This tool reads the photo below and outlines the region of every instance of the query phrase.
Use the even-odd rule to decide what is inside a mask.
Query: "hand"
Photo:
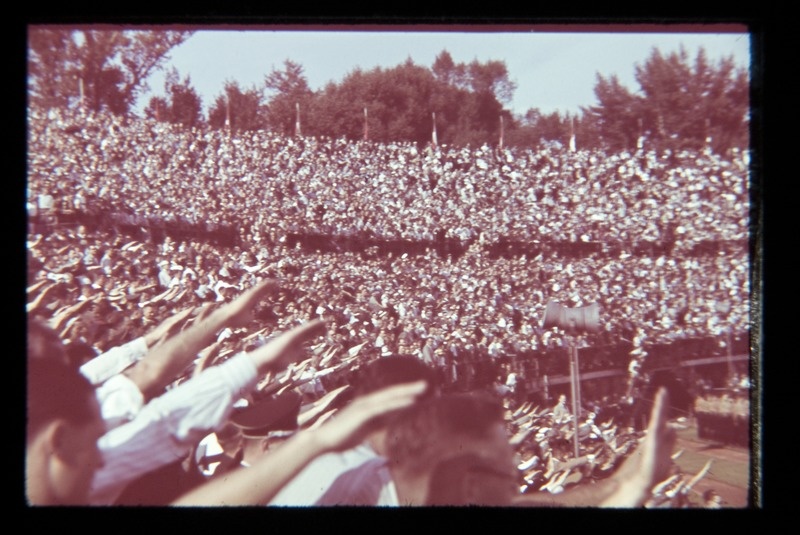
[[[427,387],[427,383],[423,381],[396,385],[382,389],[356,399],[345,408],[338,411],[335,417],[316,429],[307,431],[315,434],[315,439],[324,451],[341,451],[361,443],[370,430],[370,424],[376,418],[392,411],[408,407],[414,403],[419,395],[423,393]]]
[[[228,304],[223,306],[220,310],[224,312],[228,317],[227,326],[234,328],[247,326],[253,319],[253,309],[259,303],[262,298],[278,289],[279,285],[278,281],[271,279],[265,279],[243,293]]]
[[[148,333],[144,337],[148,347],[152,347],[164,339],[168,338],[175,334],[179,329],[180,324],[192,313],[194,307],[190,307],[171,316],[162,322]]]
[[[253,360],[260,372],[277,371],[298,360],[304,355],[302,348],[303,344],[326,332],[327,328],[325,322],[318,320],[313,320],[281,334],[263,345],[248,353]]]
[[[666,419],[668,404],[667,390],[660,388],[655,396],[649,423],[644,440],[624,462],[618,471],[613,477],[618,481],[619,486],[618,490],[600,505],[610,507],[637,507],[642,505],[647,498],[653,486],[667,477],[672,463],[671,454],[676,438],[674,430],[668,427]]]

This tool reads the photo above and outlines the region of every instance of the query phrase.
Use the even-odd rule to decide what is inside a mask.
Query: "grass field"
[[[751,474],[750,451],[743,447],[723,444],[698,438],[697,431],[693,425],[678,431],[678,441],[677,450],[684,450],[675,462],[680,468],[683,473],[693,475],[699,472],[708,460],[712,459],[712,464],[708,472],[696,487],[697,492],[693,494],[696,499],[704,489],[713,489],[723,496],[728,506],[733,507],[746,507],[748,503],[748,496],[751,486]]]

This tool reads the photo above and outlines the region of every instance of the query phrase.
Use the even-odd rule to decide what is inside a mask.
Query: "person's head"
[[[427,381],[428,387],[425,392],[425,397],[435,394],[438,390],[435,370],[416,357],[409,355],[398,355],[378,358],[366,364],[359,375],[355,389],[354,396],[359,397],[395,385],[423,380]]]
[[[90,486],[95,471],[103,465],[97,442],[105,430],[92,384],[68,363],[63,345],[54,344],[52,336],[44,334],[47,330],[40,325],[28,330],[26,465],[26,495],[31,505],[79,505],[87,503]]]
[[[723,503],[723,498],[712,489],[709,489],[704,492],[702,496],[704,505],[707,508],[721,508]]]
[[[496,399],[477,394],[450,394],[425,400],[403,412],[389,427],[387,439],[387,455],[392,469],[401,471],[413,478],[427,478],[440,461],[458,454],[472,453],[488,461],[499,471],[513,473],[516,468],[514,451],[510,443],[504,420],[504,408]]]
[[[562,394],[560,394],[558,399],[558,403],[563,404],[567,403],[566,402],[566,395]]]

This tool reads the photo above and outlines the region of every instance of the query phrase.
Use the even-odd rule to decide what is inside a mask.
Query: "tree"
[[[364,131],[364,118],[363,109],[367,107],[370,139],[377,141],[392,141],[403,140],[424,143],[431,139],[432,123],[432,99],[435,89],[436,81],[428,69],[414,64],[410,60],[391,69],[376,68],[366,72],[357,69],[348,74],[340,84],[329,84],[316,99],[314,119],[316,133],[333,137],[345,136],[350,139],[361,139]]]
[[[294,131],[298,104],[303,113],[307,110],[310,101],[313,97],[313,93],[309,87],[301,65],[287,59],[284,63],[284,69],[281,71],[274,68],[265,78],[265,88],[273,94],[268,98],[266,108],[266,121],[270,128],[285,135],[291,135]]]
[[[80,95],[79,79],[76,74],[78,66],[75,62],[76,54],[76,46],[70,30],[42,28],[31,28],[28,34],[28,94],[30,105],[46,109],[57,107],[67,107],[78,100]]]
[[[709,147],[720,154],[733,147],[744,147],[748,145],[749,76],[745,69],[736,69],[732,57],[722,58],[716,66],[710,63],[703,48],[699,49],[693,63],[685,49],[681,47],[678,51],[664,55],[655,47],[644,63],[635,65],[635,77],[640,87],[636,94],[630,93],[613,75],[607,79],[598,74],[594,91],[599,104],[584,110],[584,126],[587,132],[596,136],[604,146],[613,150],[636,149],[639,136],[645,136],[647,147],[659,150],[699,150]]]
[[[633,94],[620,83],[616,75],[612,75],[607,79],[598,73],[594,92],[599,104],[588,108],[588,112],[591,117],[590,121],[594,123],[601,133],[601,142],[604,147],[612,151],[631,150],[635,148],[639,133],[638,120],[640,116],[641,105],[640,98]]]
[[[229,128],[233,131],[250,131],[264,129],[265,125],[262,91],[256,87],[244,90],[239,86],[238,82],[229,80],[225,82],[223,93],[217,97],[209,112],[208,125],[214,128]]]
[[[450,54],[447,50],[443,50],[435,59],[432,69],[433,74],[438,81],[446,85],[461,89],[468,89],[469,85],[466,70],[465,64],[455,64]]]
[[[748,143],[749,82],[747,72],[742,69],[736,70],[732,57],[722,58],[716,66],[709,62],[704,49],[700,48],[693,63],[689,59],[688,53],[682,46],[679,51],[664,55],[657,49],[653,49],[644,64],[636,66],[635,73],[643,95],[642,117],[645,129],[650,131],[654,143],[665,148],[698,150],[710,144],[717,152],[722,152],[733,146],[745,147]]]
[[[147,88],[146,79],[156,70],[162,67],[170,50],[185,41],[192,33],[187,31],[155,31],[95,29],[79,30],[58,30],[42,27],[32,27],[29,32],[29,90],[32,95],[32,103],[45,106],[72,106],[80,100],[82,88],[83,105],[88,109],[95,111],[107,110],[117,114],[128,114],[138,95]]]
[[[509,74],[506,66],[504,62],[496,60],[491,60],[483,64],[475,60],[469,65],[468,71],[472,90],[479,95],[487,93],[492,95],[499,103],[509,103],[513,97],[513,94],[516,89],[516,84],[509,79]]]
[[[169,99],[157,96],[151,98],[145,111],[146,117],[169,123],[180,124],[186,127],[197,126],[203,122],[201,99],[193,87],[189,75],[181,81],[177,69],[173,67],[167,74],[165,78],[164,89]]]

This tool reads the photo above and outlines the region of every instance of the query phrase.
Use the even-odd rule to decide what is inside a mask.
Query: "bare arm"
[[[213,311],[201,321],[169,339],[149,353],[129,371],[128,376],[138,387],[147,399],[159,393],[176,375],[186,368],[196,356],[198,352],[210,344],[219,330],[230,325],[246,325],[252,318],[252,309],[263,297],[275,289],[277,283],[272,280],[265,280],[248,290],[231,302]]]
[[[426,387],[425,382],[416,382],[391,387],[377,391],[356,400],[320,427],[299,432],[280,447],[264,456],[251,467],[238,469],[225,477],[211,481],[191,491],[177,500],[174,505],[212,506],[229,505],[256,505],[268,503],[282,487],[303,469],[311,460],[324,453],[343,450],[360,442],[370,430],[369,423],[375,418],[390,411],[410,406]]]
[[[582,486],[568,490],[559,494],[539,493],[517,496],[514,501],[514,505],[540,507],[640,507],[649,495],[651,487],[666,477],[671,461],[671,453],[674,442],[674,432],[666,426],[667,396],[665,389],[660,389],[655,397],[649,424],[645,438],[642,442],[611,477],[590,486]]]

